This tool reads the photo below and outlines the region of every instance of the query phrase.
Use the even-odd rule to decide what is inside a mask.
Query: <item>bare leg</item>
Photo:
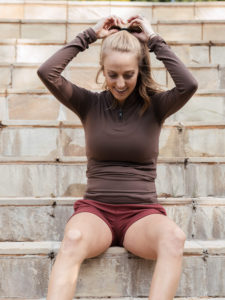
[[[95,257],[108,249],[112,240],[112,234],[107,224],[100,218],[92,213],[82,212],[72,217],[67,224],[65,230],[64,238],[61,244],[61,246],[55,262],[53,266],[49,281],[47,300],[72,300],[74,296],[80,267],[85,258]]]
[[[156,260],[156,264],[151,284],[149,295],[149,300],[171,300],[174,298],[179,282],[182,269],[182,264],[184,244],[186,237],[183,231],[170,219],[166,216],[158,214],[153,214],[140,219],[132,224],[128,229],[125,235],[124,242],[124,246],[127,250],[136,255],[146,259]]]
[[[174,298],[179,282],[181,274],[182,268],[182,261],[183,255],[170,255],[167,253],[164,254],[159,254],[157,260],[151,284],[149,295],[149,299],[152,300],[160,299],[161,300],[169,300]]]

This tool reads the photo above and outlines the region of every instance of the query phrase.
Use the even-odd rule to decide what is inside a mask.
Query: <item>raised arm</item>
[[[111,26],[120,24],[122,20],[115,16],[109,16],[109,17],[100,19],[94,27],[90,27],[76,36],[75,39],[59,50],[41,65],[37,71],[38,75],[50,92],[61,102],[79,116],[81,120],[84,120],[91,105],[93,105],[96,93],[91,92],[84,88],[79,87],[62,76],[61,74],[70,61],[81,51],[89,48],[89,44],[95,42],[98,38],[100,39],[116,32],[118,30],[109,30]]]
[[[153,103],[158,118],[161,123],[163,123],[165,119],[183,107],[186,103],[193,95],[196,91],[198,87],[198,83],[191,73],[184,64],[175,54],[167,44],[163,38],[158,35],[156,35],[149,39],[147,44],[151,52],[155,51],[154,52],[158,60],[162,61],[166,68],[170,74],[175,84],[175,87],[169,90],[156,94],[152,98]]]
[[[147,19],[140,15],[136,15],[127,20],[132,24],[137,24],[142,27],[142,32],[133,34],[141,41],[146,42],[150,51],[155,53],[157,59],[162,61],[166,68],[170,74],[175,84],[175,87],[167,91],[155,94],[152,98],[153,103],[157,117],[160,123],[163,123],[165,119],[177,111],[184,106],[186,102],[190,99],[197,89],[198,88],[198,84],[196,80],[187,68],[179,58],[175,54],[167,44],[164,39],[154,32],[151,25]]]
[[[97,40],[97,38],[94,30],[91,27],[86,30],[80,33],[69,43],[54,54],[41,65],[37,71],[38,75],[50,92],[61,102],[66,106],[73,111],[82,119],[84,119],[88,110],[90,107],[94,93],[78,86],[72,83],[61,75],[62,72],[68,64],[79,52],[89,48],[89,44]]]

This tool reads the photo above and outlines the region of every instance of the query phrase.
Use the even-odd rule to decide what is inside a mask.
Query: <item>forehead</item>
[[[105,68],[113,70],[121,69],[126,70],[136,69],[138,66],[138,60],[136,54],[131,52],[121,52],[113,50],[108,50],[106,53],[104,60],[104,64],[103,62]]]

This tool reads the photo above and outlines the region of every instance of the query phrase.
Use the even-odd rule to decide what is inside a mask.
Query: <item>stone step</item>
[[[64,41],[29,39],[2,39],[0,42],[0,62],[17,63],[41,63],[43,62],[66,44]],[[186,64],[225,64],[225,56],[223,55],[225,48],[225,40],[221,41],[197,41],[188,40],[184,41],[167,41],[167,43],[182,61]],[[94,43],[89,45],[89,49],[86,51],[78,53],[78,57],[69,63],[72,65],[77,62],[85,64],[98,64],[100,51],[101,41],[98,40]],[[151,53],[151,66],[163,66],[162,62],[156,59],[154,53]]]
[[[64,229],[68,220],[72,215],[74,211],[73,206],[74,202],[84,197],[37,198],[26,197],[14,198],[6,198],[0,198],[0,241],[20,242],[29,241],[60,241],[63,239]],[[196,198],[188,198],[184,197],[172,198],[158,197],[158,201],[165,209],[169,218],[171,218],[185,233],[188,239],[212,240],[225,238],[225,198],[204,197]]]
[[[65,158],[63,162],[38,162],[32,161],[22,162],[18,160],[0,163],[0,173],[5,175],[0,177],[0,197],[64,197],[71,196],[78,197],[85,192],[87,182],[86,173],[86,157],[78,158]],[[206,197],[210,196],[215,197],[225,197],[225,191],[224,187],[225,177],[225,157],[216,157],[194,157],[192,158],[162,158],[157,161],[157,170],[156,187],[158,196],[177,197]]]
[[[0,88],[3,89],[7,88],[20,89],[23,87],[29,87],[29,89],[42,89],[45,87],[37,74],[37,70],[40,64],[34,63],[0,63]],[[198,89],[225,89],[224,75],[225,65],[211,64],[190,64],[186,65],[198,82]],[[90,89],[100,90],[104,81],[103,73],[100,73],[98,85],[95,81],[96,75],[99,69],[99,64],[81,64],[77,63],[73,65],[68,65],[66,69],[62,73],[65,77],[80,86]],[[152,75],[155,80],[165,88],[171,88],[175,86],[173,81],[169,73],[164,66],[154,66],[152,69]]]
[[[82,2],[74,1],[13,1],[6,0],[8,1],[1,1],[0,6],[0,18],[27,19],[33,18],[34,19],[43,19],[78,20],[96,19],[97,20],[111,14],[116,14],[123,18],[127,18],[135,12],[135,14],[142,14],[143,16],[151,18],[151,20],[196,20],[203,19],[207,20],[224,19],[225,7],[223,2],[211,2],[173,3],[137,2],[131,3],[127,2],[89,1]]]
[[[148,300],[148,297],[139,297],[141,298],[135,297],[120,297],[118,298],[110,297],[110,299],[115,300]],[[174,299],[181,300],[203,300],[203,298],[201,297],[176,297],[175,295]],[[79,299],[86,300],[108,300],[109,298],[102,298],[97,297],[91,298],[91,297],[89,298],[79,297]],[[213,297],[204,297],[204,300],[225,300],[225,298]],[[20,300],[46,300],[46,298],[42,298],[38,299],[37,298],[33,299],[28,299],[20,298]],[[0,298],[0,300],[13,300],[16,298]],[[75,300],[75,299],[76,298],[72,299]]]
[[[80,32],[91,26],[95,25],[97,20],[89,19],[87,20],[73,21],[77,19],[75,18],[71,20],[49,19],[44,20],[30,19],[22,20],[24,19],[12,19],[14,18],[4,19],[0,18],[0,38],[6,38],[39,39],[57,40],[70,41]],[[152,29],[164,37],[169,41],[177,40],[181,41],[188,40],[196,41],[201,40],[206,41],[215,40],[217,41],[224,40],[225,27],[225,23],[224,19],[220,20],[206,20],[163,20],[151,21]],[[220,34],[217,34],[219,29]],[[135,9],[135,15],[137,12]]]
[[[58,101],[45,89],[42,90],[14,89],[9,88],[0,90],[0,121],[3,126],[47,126],[49,127],[78,125],[81,126],[81,122],[78,116]],[[176,113],[167,118],[164,124],[171,124],[173,122],[179,122],[180,124],[173,124],[178,127],[181,124],[193,126],[197,124],[201,126],[224,123],[225,99],[225,89],[209,90],[204,90],[198,89],[194,96]],[[23,110],[25,106],[27,110]]]
[[[86,156],[85,137],[84,129],[79,126],[61,127],[36,127],[28,126],[24,127],[16,126],[5,126],[0,131],[0,161],[7,161],[16,160],[21,161],[33,159],[36,161],[45,161],[54,162],[57,158],[62,162],[64,157],[70,159]],[[202,157],[209,157],[213,160],[213,157],[225,157],[225,121],[212,125],[208,123],[204,125],[199,125],[196,121],[190,125],[179,123],[164,125],[159,138],[159,158]]]
[[[138,257],[132,254],[122,247],[110,247],[109,249],[97,257],[86,259],[81,266],[75,296],[83,298],[111,297],[115,298],[126,297],[148,297],[150,283],[155,265],[155,261],[147,260]],[[5,242],[0,243],[1,262],[0,267],[1,270],[0,275],[2,286],[0,293],[0,297],[5,298],[41,298],[46,297],[48,281],[49,275],[57,252],[60,246],[60,242],[47,241],[45,242],[19,242],[15,243]],[[225,297],[225,275],[224,271],[225,265],[225,240],[206,241],[196,240],[198,241],[188,240],[185,243],[182,273],[178,288],[176,292],[176,297]]]

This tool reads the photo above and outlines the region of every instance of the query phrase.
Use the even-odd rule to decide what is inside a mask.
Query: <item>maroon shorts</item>
[[[125,233],[129,226],[139,219],[145,216],[152,214],[162,214],[167,216],[166,210],[159,203],[141,204],[109,204],[87,199],[77,200],[74,204],[74,211],[73,215],[69,218],[67,222],[69,221],[71,217],[79,213],[84,212],[89,212],[94,214],[100,217],[108,225],[111,230],[113,238],[112,241],[111,246],[119,246],[123,247],[123,242]]]

